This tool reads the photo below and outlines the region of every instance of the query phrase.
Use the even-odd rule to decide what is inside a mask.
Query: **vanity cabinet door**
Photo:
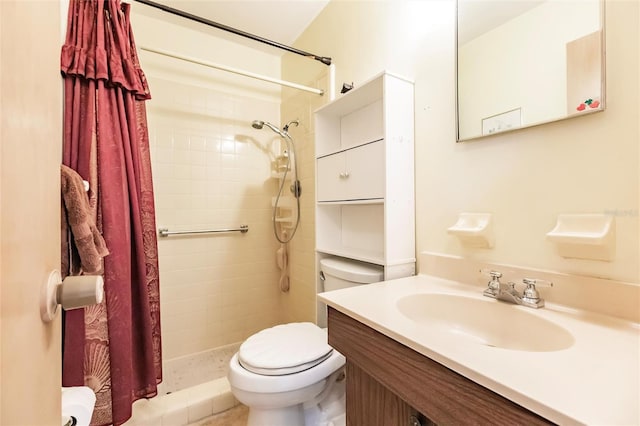
[[[319,158],[317,162],[317,198],[319,202],[344,201],[379,199],[384,197],[385,176],[384,163],[384,141],[378,141]]]
[[[387,426],[391,425],[406,426],[436,426],[433,423],[391,391],[381,384],[355,364],[347,360],[346,367],[346,374],[348,378],[346,383],[347,405],[347,426]]]

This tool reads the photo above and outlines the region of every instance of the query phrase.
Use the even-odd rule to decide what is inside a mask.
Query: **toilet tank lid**
[[[342,258],[333,257],[320,260],[321,271],[325,274],[349,281],[361,283],[372,283],[382,281],[384,276],[384,268],[380,265],[375,265],[350,259]]]

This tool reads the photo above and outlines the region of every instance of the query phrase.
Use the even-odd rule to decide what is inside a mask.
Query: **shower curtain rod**
[[[220,70],[260,80],[312,93],[322,96],[325,92],[323,90],[302,85],[295,83],[266,76],[210,62],[186,56],[176,54],[168,51],[143,46],[139,46],[140,50],[146,51],[177,59],[201,65]]]
[[[140,3],[159,9],[166,12],[213,27],[244,37],[267,44],[274,47],[316,60],[326,65],[331,65],[332,59],[329,57],[320,56],[289,46],[252,34],[223,24],[218,23],[196,15],[191,14],[187,12],[148,0],[134,0]]]

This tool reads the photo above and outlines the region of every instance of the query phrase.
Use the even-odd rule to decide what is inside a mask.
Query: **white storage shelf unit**
[[[316,241],[318,256],[335,255],[385,266],[385,279],[413,275],[415,271],[414,145],[414,116],[413,83],[407,80],[385,72],[316,111],[316,133],[317,183]]]

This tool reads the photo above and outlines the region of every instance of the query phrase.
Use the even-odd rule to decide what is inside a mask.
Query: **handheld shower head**
[[[256,129],[261,129],[265,126],[269,127],[270,129],[282,137],[287,137],[286,130],[285,132],[281,131],[278,127],[268,122],[263,121],[259,120],[254,120],[252,123],[252,127]]]

